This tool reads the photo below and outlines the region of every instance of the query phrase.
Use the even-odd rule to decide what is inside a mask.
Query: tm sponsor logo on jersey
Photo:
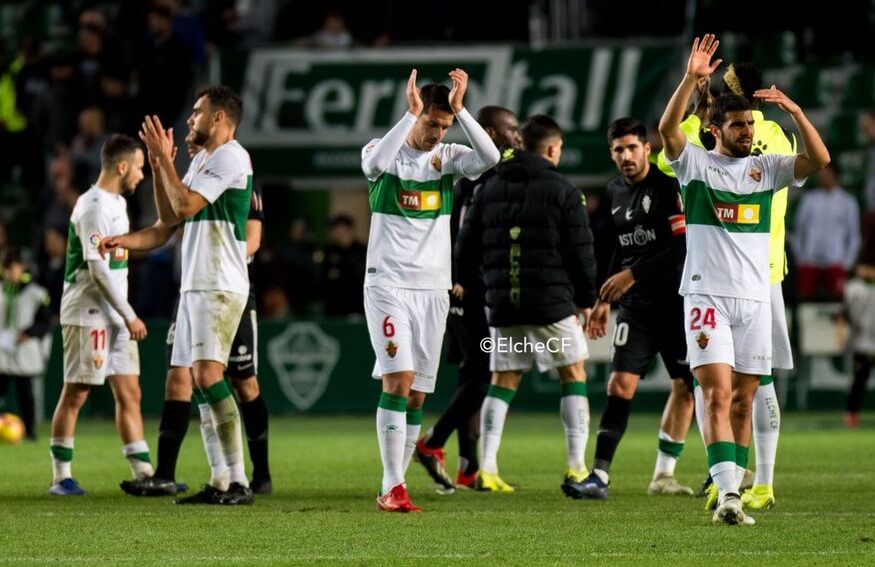
[[[641,246],[656,240],[656,234],[654,229],[644,229],[641,225],[637,225],[633,231],[618,235],[621,246]]]
[[[410,210],[425,211],[439,210],[442,204],[441,193],[438,191],[400,191],[398,194],[399,204],[402,209]]]
[[[715,205],[715,212],[719,220],[725,223],[750,224],[757,224],[760,220],[760,204],[734,204],[717,202]]]

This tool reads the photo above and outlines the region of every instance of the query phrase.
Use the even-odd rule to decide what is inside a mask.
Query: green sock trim
[[[733,442],[723,441],[720,441],[708,444],[706,449],[709,468],[720,462],[736,462],[736,446]]]
[[[587,397],[587,382],[568,382],[561,384],[561,396],[569,396],[574,395]]]
[[[673,456],[675,458],[679,458],[683,450],[684,446],[684,442],[678,442],[670,441],[663,439],[658,439],[658,450],[663,453]]]
[[[699,381],[695,378],[693,378],[693,387],[695,388],[700,387],[700,385]]]
[[[192,399],[196,405],[206,404],[207,402],[206,396],[204,394],[198,387],[193,389]]]
[[[735,461],[738,466],[745,468],[747,467],[749,460],[749,447],[735,444]]]
[[[142,452],[140,453],[134,453],[127,455],[128,458],[132,458],[138,460],[142,462],[149,463],[151,464],[151,461],[149,452]]]
[[[774,382],[773,376],[769,375],[764,375],[760,377],[760,379],[759,386],[765,386]]]
[[[208,404],[212,405],[220,402],[232,395],[231,389],[226,380],[223,379],[204,390],[202,390]]]
[[[489,387],[487,394],[488,397],[492,397],[500,399],[504,401],[509,404],[511,403],[514,397],[516,390],[511,389],[492,384]]]
[[[419,408],[415,409],[407,409],[406,417],[406,421],[408,425],[421,425],[423,416],[423,408]]]
[[[59,461],[66,462],[71,462],[73,458],[73,449],[59,446],[52,445],[50,448],[53,458]]]
[[[398,395],[391,394],[386,392],[382,392],[379,402],[378,407],[392,411],[403,412],[407,412],[407,397]]]

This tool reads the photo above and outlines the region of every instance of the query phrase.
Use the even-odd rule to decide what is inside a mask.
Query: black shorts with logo
[[[242,379],[253,377],[257,374],[257,323],[255,295],[250,293],[233,342],[227,365],[226,373],[227,377]],[[168,367],[171,366],[172,348],[176,324],[175,319],[169,326],[166,342],[166,352]],[[174,313],[178,310],[179,297],[177,297]]]
[[[691,388],[692,377],[687,359],[683,299],[679,294],[659,303],[631,307],[620,304],[611,349],[611,371],[626,372],[639,375],[644,378],[647,370],[657,354],[661,356],[671,379],[683,379]]]

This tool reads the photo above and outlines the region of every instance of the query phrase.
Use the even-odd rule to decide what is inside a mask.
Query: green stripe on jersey
[[[246,242],[246,223],[249,212],[253,182],[253,176],[248,174],[246,188],[227,188],[214,203],[209,204],[193,216],[187,219],[185,223],[204,221],[224,221],[233,225],[235,240]]]
[[[87,269],[87,265],[84,259],[84,253],[81,242],[76,232],[74,223],[70,222],[68,230],[67,245],[65,265],[65,273],[64,278],[66,282],[74,282],[78,271],[83,269]]]
[[[770,233],[772,191],[766,191],[744,194],[714,189],[707,186],[702,180],[692,180],[682,188],[687,225],[706,225],[720,227],[728,232],[737,233]]]
[[[444,174],[438,179],[419,181],[402,179],[390,173],[384,173],[375,181],[369,181],[369,201],[372,212],[422,219],[434,219],[441,215],[450,215],[452,211],[453,187],[453,174]]]

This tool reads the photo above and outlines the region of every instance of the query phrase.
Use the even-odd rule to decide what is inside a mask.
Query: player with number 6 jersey
[[[383,387],[377,413],[377,431],[384,472],[377,508],[401,513],[421,510],[411,502],[403,479],[420,433],[424,396],[434,391],[449,303],[448,291],[451,286],[451,257],[450,218],[454,183],[463,177],[474,179],[499,162],[499,154],[491,138],[462,105],[469,77],[458,67],[449,73],[453,87],[432,83],[417,89],[415,68],[410,75],[406,90],[409,110],[383,138],[371,140],[362,150],[362,170],[367,178],[372,216],[367,255],[364,302],[371,343],[377,358],[372,377],[382,379]],[[441,142],[456,117],[473,148]]]

